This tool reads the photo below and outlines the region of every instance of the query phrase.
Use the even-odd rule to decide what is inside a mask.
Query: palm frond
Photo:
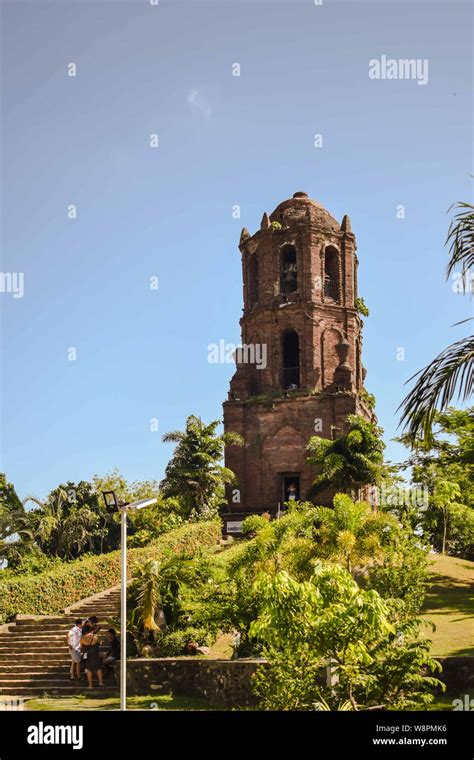
[[[185,439],[186,434],[184,432],[177,430],[173,431],[170,431],[162,436],[162,441],[166,443],[171,442],[178,443]]]
[[[449,247],[450,260],[446,268],[446,278],[448,278],[455,270],[460,265],[463,276],[471,267],[474,267],[474,206],[468,203],[462,202],[457,202],[453,208],[462,209],[452,218],[447,236],[446,243]]]
[[[24,507],[30,502],[31,502],[37,505],[38,507],[43,508],[44,506],[43,502],[38,498],[32,495],[27,495],[21,502]]]
[[[437,412],[445,410],[455,396],[465,401],[472,395],[474,384],[474,336],[469,336],[446,348],[425,368],[410,378],[408,382],[419,376],[416,384],[403,400],[398,409],[404,409],[400,422],[405,423],[404,428],[409,439],[413,442],[421,438],[422,442],[428,447],[433,441],[432,428]]]

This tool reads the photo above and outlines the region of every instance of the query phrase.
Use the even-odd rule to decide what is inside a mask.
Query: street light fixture
[[[107,512],[111,514],[121,511],[121,592],[120,629],[121,642],[120,665],[120,709],[125,712],[126,708],[126,623],[127,601],[127,512],[131,510],[137,510],[154,504],[158,500],[155,498],[144,499],[131,503],[127,503],[118,499],[114,491],[106,491],[102,492]]]

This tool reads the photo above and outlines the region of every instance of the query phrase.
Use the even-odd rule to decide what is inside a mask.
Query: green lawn
[[[42,711],[79,711],[98,710],[103,711],[118,710],[120,706],[120,701],[118,697],[100,698],[81,696],[71,697],[47,697],[28,700],[25,705],[25,710]],[[190,711],[216,710],[203,701],[196,698],[180,697],[169,695],[131,697],[127,698],[127,708],[131,710]]]
[[[432,654],[436,656],[459,655],[474,655],[474,562],[453,557],[431,554],[430,558],[432,562],[432,582],[429,588],[423,609],[423,617],[431,621],[437,626],[433,634],[428,628],[426,635],[433,640]]]
[[[24,710],[39,711],[111,711],[119,709],[119,699],[115,697],[110,698],[73,697],[66,698],[45,698],[28,700]],[[177,697],[170,695],[152,696],[131,697],[127,699],[127,706],[128,710],[189,711],[219,711],[217,707],[210,707],[205,703],[195,698]],[[428,707],[428,711],[441,710],[450,712],[453,708],[452,701],[454,697],[445,695],[437,695],[435,701]],[[251,708],[240,708],[247,710]]]

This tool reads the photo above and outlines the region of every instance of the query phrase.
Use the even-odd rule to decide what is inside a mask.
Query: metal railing
[[[324,294],[325,298],[332,300],[338,303],[340,302],[340,292],[339,283],[335,280],[331,278],[325,278],[324,283]]]
[[[297,277],[296,272],[291,272],[282,276],[280,286],[280,292],[284,294],[295,292],[298,290],[297,284]]]

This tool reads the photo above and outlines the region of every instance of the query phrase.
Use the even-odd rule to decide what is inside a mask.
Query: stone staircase
[[[105,641],[107,628],[116,626],[120,609],[120,587],[117,586],[99,594],[86,598],[65,609],[62,614],[51,616],[38,616],[18,615],[15,622],[0,626],[0,698],[13,696],[32,697],[46,695],[68,695],[81,694],[110,696],[118,693],[118,686],[112,674],[106,681],[103,688],[86,689],[87,683],[85,677],[79,682],[70,682],[70,658],[66,639],[67,633],[77,618],[84,619],[92,615],[98,616],[98,625],[102,627],[101,636]],[[98,680],[94,675],[94,685]]]

